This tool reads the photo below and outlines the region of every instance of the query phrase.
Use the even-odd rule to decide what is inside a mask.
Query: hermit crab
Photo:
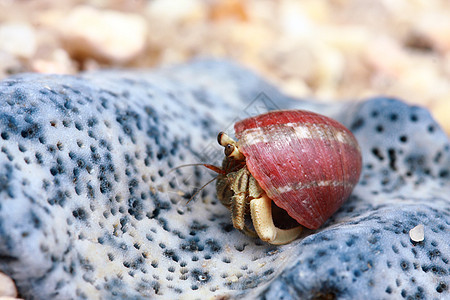
[[[218,143],[224,147],[225,157],[221,168],[208,166],[219,173],[216,186],[217,196],[221,203],[231,211],[232,223],[235,228],[251,236],[257,235],[260,239],[272,244],[286,244],[297,238],[303,227],[317,229],[339,208],[350,195],[360,176],[362,161],[359,145],[351,132],[341,124],[334,120],[312,112],[300,110],[285,110],[283,111],[273,111],[237,122],[234,126],[237,142],[221,131],[218,136]],[[286,217],[294,219],[297,223],[293,228],[280,228],[275,225],[272,212],[275,209],[284,211]],[[246,219],[251,219],[252,227],[247,224]]]

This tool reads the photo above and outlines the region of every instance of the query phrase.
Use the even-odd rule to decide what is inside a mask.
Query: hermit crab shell
[[[235,131],[240,152],[245,156],[247,168],[268,196],[274,201],[277,206],[283,209],[300,224],[311,229],[317,229],[339,208],[350,195],[360,176],[362,160],[358,144],[352,133],[340,123],[327,117],[307,111],[297,110],[275,111],[246,119],[235,124]]]

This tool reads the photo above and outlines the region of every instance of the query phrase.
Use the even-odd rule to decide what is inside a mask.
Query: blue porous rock
[[[425,109],[409,106],[395,99],[377,98],[363,102],[334,105],[319,105],[287,98],[249,71],[224,61],[201,61],[153,71],[104,71],[71,76],[26,74],[8,78],[0,83],[0,270],[14,278],[22,297],[32,299],[205,299],[213,298],[312,299],[441,299],[450,298],[450,146],[448,138]],[[347,125],[359,140],[363,154],[363,172],[359,183],[349,200],[320,230],[307,232],[292,244],[276,247],[243,235],[232,228],[229,212],[217,201],[213,184],[202,190],[196,199],[186,204],[195,190],[214,175],[200,167],[172,169],[182,164],[203,162],[219,164],[223,155],[216,141],[217,132],[225,130],[232,134],[232,124],[238,119],[278,108],[304,108],[332,116]],[[420,224],[425,226],[425,240],[417,243],[410,240],[409,230]]]

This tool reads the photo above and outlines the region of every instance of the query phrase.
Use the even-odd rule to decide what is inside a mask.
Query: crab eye
[[[233,145],[229,144],[228,143],[225,147],[224,152],[227,157],[229,157],[233,152],[235,148]]]

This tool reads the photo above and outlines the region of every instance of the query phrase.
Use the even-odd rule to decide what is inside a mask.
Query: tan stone
[[[101,10],[86,6],[79,6],[72,11],[62,23],[60,32],[66,48],[72,54],[82,59],[93,57],[101,61],[116,63],[124,63],[134,58],[144,50],[146,41],[147,31],[147,25],[144,18],[136,14],[132,14],[109,10]]]
[[[77,67],[75,63],[70,59],[70,57],[66,51],[62,49],[55,49],[48,58],[39,58],[34,60],[31,64],[32,69],[34,72],[45,73],[68,74],[75,74],[77,71]]]

